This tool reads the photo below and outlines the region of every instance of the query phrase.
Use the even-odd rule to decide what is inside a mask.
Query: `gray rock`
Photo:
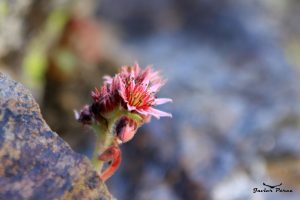
[[[86,157],[76,153],[54,132],[52,132],[42,117],[40,111],[39,107],[28,90],[18,83],[12,80],[0,72],[0,195],[1,199],[45,199],[99,199],[103,200],[114,199],[107,190],[105,185],[100,180]]]

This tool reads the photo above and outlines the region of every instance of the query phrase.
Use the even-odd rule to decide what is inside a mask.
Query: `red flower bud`
[[[117,122],[116,129],[116,134],[119,140],[123,143],[127,142],[132,139],[136,132],[137,127],[137,123],[133,120],[125,116],[124,116]]]

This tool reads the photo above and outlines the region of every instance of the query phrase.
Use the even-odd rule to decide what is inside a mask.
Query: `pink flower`
[[[120,164],[121,160],[121,151],[119,147],[120,144],[127,142],[133,138],[138,128],[144,123],[150,121],[152,116],[157,118],[164,117],[172,117],[171,114],[154,108],[154,106],[173,101],[168,98],[157,98],[155,95],[165,83],[166,81],[161,78],[159,71],[153,71],[151,67],[142,70],[137,63],[133,66],[123,66],[120,72],[113,77],[108,76],[104,76],[104,84],[99,91],[98,87],[90,93],[93,99],[93,104],[84,106],[80,112],[75,111],[75,118],[80,122],[84,124],[95,125],[99,125],[100,134],[106,137],[104,141],[110,140],[112,146],[108,147],[100,156],[93,159],[94,160],[101,160],[106,162],[111,161],[111,163],[101,174],[101,168],[99,177],[105,182],[116,170]]]
[[[109,83],[104,83],[99,92],[98,88],[95,88],[95,90],[91,92],[91,95],[94,101],[93,105],[92,106],[92,111],[96,116],[100,114],[112,111],[115,107],[119,105],[119,100],[120,100],[118,92],[119,85],[119,81],[117,79],[113,80],[110,80],[112,81],[108,84]]]
[[[158,71],[153,71],[151,67],[141,70],[138,64],[135,64],[133,67],[123,66],[120,73],[113,78],[106,76],[105,79],[106,84],[110,84],[113,85],[116,81],[118,84],[118,92],[126,107],[130,111],[135,111],[142,115],[146,116],[151,115],[159,119],[161,117],[172,117],[171,113],[163,112],[152,107],[169,102],[172,102],[172,100],[168,98],[157,98],[155,95],[159,90],[165,83],[165,80],[162,79]]]
[[[76,113],[77,120],[84,123],[91,123],[94,119],[99,122],[104,120],[105,114],[120,108],[120,105],[129,111],[137,113],[143,118],[143,123],[149,121],[152,115],[153,116],[159,119],[161,117],[172,117],[171,114],[154,108],[154,106],[173,101],[168,98],[157,98],[155,95],[165,83],[166,81],[161,78],[159,71],[153,71],[151,67],[147,67],[146,69],[142,70],[137,63],[133,66],[122,66],[120,73],[116,74],[113,78],[109,76],[104,76],[104,84],[99,91],[97,87],[91,94],[93,102],[89,109],[86,105],[84,112]],[[127,125],[124,129],[124,133],[118,135],[121,141],[125,142],[134,136],[135,131],[131,130],[133,125]]]

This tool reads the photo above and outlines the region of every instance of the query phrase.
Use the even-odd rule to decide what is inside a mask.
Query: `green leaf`
[[[141,116],[139,114],[130,112],[127,112],[125,115],[130,118],[139,123],[140,122],[143,120]]]

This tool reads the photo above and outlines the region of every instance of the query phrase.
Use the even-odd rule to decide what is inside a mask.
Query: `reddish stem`
[[[118,145],[113,145],[109,147],[98,157],[98,159],[106,162],[107,161],[111,161],[111,164],[102,172],[100,176],[101,180],[105,182],[106,180],[112,176],[119,166],[121,162],[121,151]]]

